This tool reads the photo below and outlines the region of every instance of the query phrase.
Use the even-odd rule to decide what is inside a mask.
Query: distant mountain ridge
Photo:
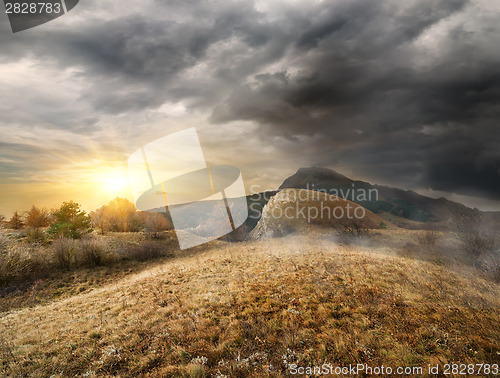
[[[447,199],[443,197],[436,199],[421,195],[413,191],[378,185],[358,180],[353,180],[331,169],[318,167],[299,168],[296,173],[284,180],[278,190],[252,194],[246,196],[249,216],[243,225],[248,232],[254,229],[261,217],[264,207],[272,197],[284,189],[302,189],[324,191],[360,205],[392,224],[406,229],[450,229],[453,225],[453,220],[458,216],[473,216],[482,215],[484,220],[492,224],[496,227],[500,227],[500,212],[482,212],[476,209],[472,209],[462,204]],[[206,208],[205,214],[214,213],[214,201],[207,201],[203,204]],[[164,208],[151,210],[165,212]],[[230,207],[234,199],[228,198]],[[170,218],[169,210],[165,215]],[[231,238],[234,233],[229,234]]]
[[[279,189],[291,188],[323,191],[356,202],[371,211],[402,227],[409,228],[419,228],[424,224],[442,225],[449,222],[454,217],[462,214],[469,215],[481,213],[478,209],[472,209],[462,204],[443,198],[436,199],[421,195],[411,190],[404,190],[386,186],[374,185],[363,181],[353,180],[331,169],[318,167],[310,167],[308,168],[300,168],[296,173],[285,180]]]

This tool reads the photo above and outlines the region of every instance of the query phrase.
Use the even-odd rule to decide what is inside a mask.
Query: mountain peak
[[[290,188],[306,188],[306,185],[311,183],[318,184],[324,183],[333,184],[346,184],[353,182],[351,179],[331,169],[320,167],[305,167],[297,170],[296,173],[285,180],[279,189]]]

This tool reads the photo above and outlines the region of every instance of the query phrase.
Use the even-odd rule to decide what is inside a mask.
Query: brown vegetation
[[[26,212],[25,217],[25,222],[24,222],[27,227],[39,229],[40,228],[48,226],[51,222],[50,215],[48,211],[44,209],[36,207],[37,206],[33,205],[30,210]]]
[[[101,266],[119,264],[123,260],[143,261],[159,257],[170,256],[178,247],[174,236],[170,233],[160,240],[145,241],[145,236],[138,234],[131,242],[120,236],[105,237],[94,235],[90,235],[76,240],[71,238],[61,237],[56,238],[51,244],[41,244],[37,242],[27,242],[27,238],[19,240],[15,240],[4,232],[0,232],[0,294],[6,288],[22,288],[28,286],[36,280],[49,278],[61,272],[72,271],[84,268],[92,269]]]
[[[0,376],[160,376],[275,377],[288,376],[290,365],[311,366],[329,363],[335,366],[364,363],[374,366],[423,366],[458,361],[462,363],[496,363],[500,358],[500,339],[498,335],[500,287],[497,282],[500,263],[496,240],[475,221],[460,219],[454,233],[433,230],[413,231],[397,229],[369,211],[364,219],[314,217],[310,222],[264,215],[256,228],[282,238],[252,242],[228,243],[217,241],[185,251],[179,251],[171,223],[163,214],[138,212],[129,201],[118,198],[87,216],[74,202],[66,203],[52,214],[34,207],[22,217],[18,213],[14,223],[26,223],[25,229],[19,233],[0,232],[0,341]],[[348,201],[324,198],[318,193],[316,199],[301,201],[300,207],[317,209],[322,200],[329,209],[360,206]],[[284,209],[296,202],[288,189],[269,202],[271,207]],[[243,241],[248,231],[245,225],[226,237],[225,241]],[[90,218],[102,235],[89,232]],[[44,230],[50,225],[49,230],[63,230],[54,238]],[[64,236],[67,231],[78,239]],[[82,232],[75,226],[83,224]]]
[[[497,362],[500,349],[498,327],[499,285],[478,276],[474,269],[464,267],[459,270],[429,262],[396,256],[397,246],[388,250],[387,244],[349,247],[333,243],[327,233],[314,233],[310,235],[235,244],[216,242],[213,246],[195,248],[190,254],[166,261],[141,273],[62,300],[3,314],[0,319],[2,340],[0,373],[4,375],[175,376],[279,377],[287,375],[288,363],[303,366],[320,365],[325,362],[338,366],[359,363],[390,366],[416,366],[459,361],[465,363]],[[380,237],[389,237],[398,245],[411,235],[417,240],[416,234],[392,230],[383,232]]]
[[[145,230],[153,237],[159,237],[162,231],[171,230],[173,227],[171,222],[164,213],[155,213],[141,212],[137,210],[134,204],[127,199],[118,197],[109,203],[90,213],[93,226],[101,230],[101,233],[108,232],[137,232]]]
[[[24,222],[21,215],[16,211],[12,216],[8,222],[7,221],[7,226],[12,229],[17,230],[18,230],[24,227]]]

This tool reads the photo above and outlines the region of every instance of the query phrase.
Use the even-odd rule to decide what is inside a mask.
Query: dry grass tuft
[[[165,249],[163,245],[157,242],[149,241],[145,241],[139,244],[133,244],[128,247],[127,251],[127,255],[131,258],[137,261],[144,261],[160,257],[173,256],[173,251]]]
[[[38,245],[31,245],[15,242],[0,234],[0,287],[4,286],[13,285],[35,280],[50,273],[50,259],[45,249]]]

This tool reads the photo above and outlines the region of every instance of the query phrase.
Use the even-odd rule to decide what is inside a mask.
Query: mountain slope
[[[441,226],[458,214],[475,214],[479,212],[463,205],[443,198],[435,199],[421,195],[411,190],[406,191],[401,189],[371,184],[367,182],[353,180],[330,169],[324,168],[311,167],[300,169],[293,175],[284,181],[279,189],[292,188],[326,191],[357,203],[393,222],[400,226],[412,228],[417,228],[423,224],[431,222]]]

